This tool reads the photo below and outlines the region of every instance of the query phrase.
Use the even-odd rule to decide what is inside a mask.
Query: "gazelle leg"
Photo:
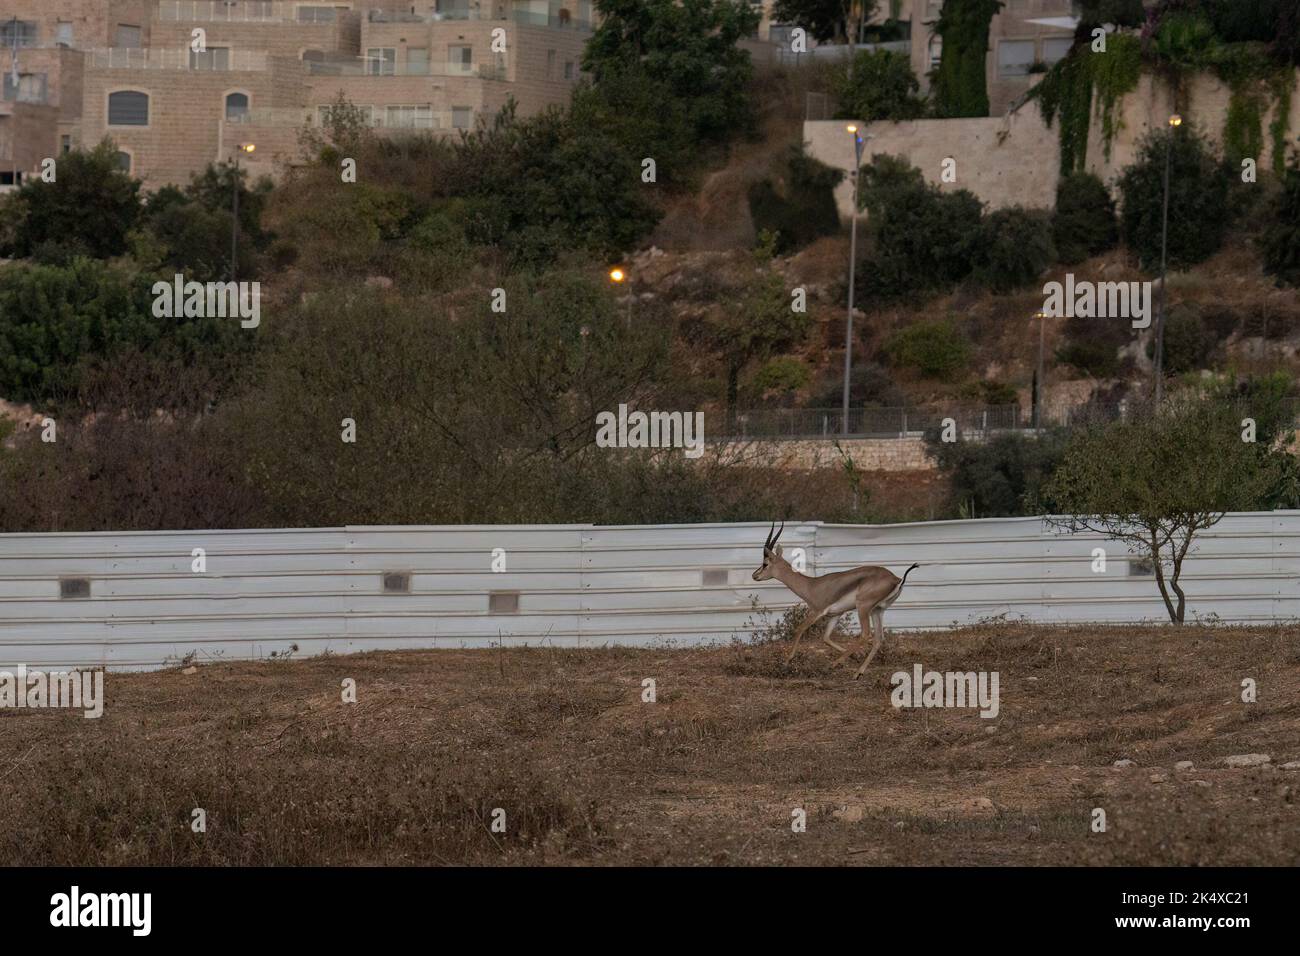
[[[839,666],[855,654],[855,648],[851,642],[845,646],[840,655],[833,663],[833,666]],[[865,652],[865,643],[864,641],[864,654]]]
[[[826,613],[825,609],[811,616],[800,625],[796,631],[791,649],[784,662],[787,664],[793,659],[797,650],[799,642],[805,632]]]
[[[874,640],[870,652],[854,676],[854,680],[860,678],[881,648],[884,642],[883,611],[875,607],[868,610],[860,606],[859,613],[863,621],[867,622],[864,632],[864,637],[868,627],[873,632]]]
[[[822,638],[823,642],[827,644],[834,649],[843,653],[847,653],[845,648],[831,639],[830,636],[841,616],[840,614],[829,616]]]

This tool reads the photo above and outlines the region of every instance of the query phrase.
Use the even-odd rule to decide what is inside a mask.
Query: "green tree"
[[[807,155],[801,147],[793,147],[786,161],[784,173],[778,184],[767,178],[750,185],[747,195],[750,213],[757,233],[769,232],[775,235],[775,253],[783,254],[803,247],[820,237],[839,233],[841,226],[833,191],[843,177],[843,172],[827,166]]]
[[[605,133],[579,124],[572,113],[555,107],[527,119],[518,119],[513,103],[500,112],[491,124],[465,136],[457,146],[458,191],[471,202],[466,210],[466,232],[473,241],[501,244],[518,263],[537,265],[549,262],[566,249],[578,249],[616,258],[645,236],[658,220],[659,212],[651,205],[641,182],[639,163]]]
[[[867,294],[887,300],[918,291],[930,291],[948,288],[970,274],[980,234],[982,203],[968,190],[945,192],[925,182],[920,171],[901,158],[879,155],[861,170],[860,203],[869,213],[868,263],[862,274]]]
[[[1259,241],[1266,271],[1277,278],[1277,283],[1300,287],[1300,161],[1293,161],[1284,175],[1281,192],[1275,205],[1271,211],[1264,231]]]
[[[1172,623],[1184,623],[1186,596],[1181,585],[1182,570],[1197,534],[1215,525],[1227,511],[1258,509],[1286,471],[1286,453],[1259,442],[1242,441],[1242,409],[1210,398],[1190,395],[1173,397],[1157,414],[1076,432],[1044,493],[1057,516],[1049,521],[1053,527],[1069,533],[1094,532],[1122,542],[1152,562],[1159,591]]]
[[[1078,17],[1085,28],[1108,24],[1127,27],[1141,26],[1146,21],[1146,12],[1141,0],[1080,0]]]
[[[1062,429],[1052,429],[1033,436],[1002,434],[980,441],[964,439],[954,442],[941,441],[941,432],[936,429],[926,433],[926,443],[939,468],[949,480],[954,513],[970,517],[1018,516],[1032,513],[1065,448],[1068,434]]]
[[[607,81],[617,81],[625,75],[643,76],[661,85],[667,96],[684,107],[689,126],[698,141],[719,144],[753,127],[755,114],[748,87],[753,72],[748,52],[737,48],[737,42],[750,36],[759,24],[759,13],[745,0],[595,0],[601,20],[584,49],[583,69],[591,75],[597,93]],[[639,114],[651,123],[660,106],[653,105],[648,114]]]
[[[810,316],[794,311],[781,274],[770,267],[775,245],[774,238],[767,234],[753,254],[754,265],[739,294],[739,302],[729,302],[712,310],[707,320],[706,333],[713,347],[722,353],[726,368],[726,403],[729,413],[737,407],[741,375],[751,362],[768,358],[775,352],[792,347],[802,340],[810,326]]]
[[[42,250],[45,258],[65,261],[75,255],[105,258],[122,254],[127,250],[127,235],[134,226],[140,213],[139,182],[121,170],[117,164],[115,147],[107,139],[92,150],[75,150],[57,157],[55,182],[46,182],[38,177],[29,178],[7,206],[7,214],[14,218],[11,247],[5,251],[12,257],[28,257]]]
[[[942,39],[941,61],[936,73],[932,92],[936,114],[941,117],[987,117],[989,112],[986,78],[986,59],[989,48],[989,33],[992,19],[1003,7],[1002,0],[945,0],[935,30]]]
[[[1143,270],[1156,271],[1160,265],[1165,185],[1166,146],[1169,146],[1168,259],[1170,269],[1182,269],[1205,260],[1220,248],[1228,221],[1227,177],[1198,133],[1187,123],[1173,130],[1161,129],[1148,134],[1141,142],[1134,163],[1125,169],[1118,182],[1121,195],[1121,233],[1127,246],[1137,254]]]
[[[917,119],[925,114],[926,102],[918,96],[919,82],[912,70],[907,54],[885,50],[857,52],[850,64],[837,65],[832,78],[832,85],[837,101],[837,118],[871,121],[889,120],[894,121]]]
[[[776,0],[773,9],[773,20],[802,27],[816,40],[823,43],[830,41],[845,43],[854,38],[859,24],[869,24],[879,5],[878,0]]]
[[[262,227],[262,215],[272,189],[270,179],[263,179],[250,189],[247,182],[247,172],[230,164],[210,165],[203,172],[195,175],[183,191],[173,186],[164,187],[152,195],[145,209],[142,224],[157,242],[149,264],[185,272],[198,281],[215,281],[229,278],[232,233],[233,193],[238,181],[239,197],[238,276],[245,279],[256,277],[257,252],[265,247],[272,237]]]
[[[667,345],[662,324],[641,319],[629,325],[606,284],[577,273],[559,270],[501,280],[510,308],[494,314],[485,295],[453,319],[418,302],[375,296],[350,287],[332,288],[270,326],[267,347],[260,350],[254,390],[234,409],[233,433],[242,435],[248,471],[268,496],[268,521],[290,526],[306,522],[401,523],[550,520],[562,515],[596,514],[607,493],[597,490],[602,477],[626,491],[633,482],[617,450],[595,449],[596,415],[625,403],[644,406],[656,399],[655,383],[666,377]],[[338,422],[348,416],[358,422],[358,444],[340,447]],[[275,408],[280,428],[256,429],[267,408]]]

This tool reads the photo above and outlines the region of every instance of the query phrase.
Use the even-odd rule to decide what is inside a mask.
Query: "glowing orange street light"
[[[620,268],[615,267],[609,271],[609,278],[615,283],[621,283],[625,280],[626,276],[625,272]]]

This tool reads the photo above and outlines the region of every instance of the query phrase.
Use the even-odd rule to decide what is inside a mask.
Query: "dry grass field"
[[[0,711],[0,829],[4,858],[14,864],[1085,864],[1293,864],[1300,860],[1300,774],[1280,767],[1300,758],[1300,628],[990,626],[894,637],[863,680],[853,684],[814,640],[787,669],[780,641],[706,649],[491,650],[382,653],[281,662],[209,664],[192,673],[108,674],[104,717],[91,721],[62,712]],[[969,709],[894,710],[889,701],[890,674],[919,662],[929,669],[999,671],[1001,708],[995,720]],[[1230,770],[1221,758],[1246,753],[1270,754],[1272,766]],[[1240,701],[1242,679],[1258,681],[1258,703]],[[1090,833],[1091,811],[1106,810],[1108,832]],[[807,832],[791,832],[792,809],[806,810]],[[357,703],[340,701],[344,678],[356,680]],[[207,812],[207,832],[191,832],[192,809]],[[642,679],[656,681],[657,702],[642,703]],[[491,832],[493,808],[506,810],[506,832]]]

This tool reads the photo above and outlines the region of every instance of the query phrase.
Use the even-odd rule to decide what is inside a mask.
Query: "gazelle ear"
[[[778,544],[775,548],[775,553],[779,558],[783,553],[783,546]]]

